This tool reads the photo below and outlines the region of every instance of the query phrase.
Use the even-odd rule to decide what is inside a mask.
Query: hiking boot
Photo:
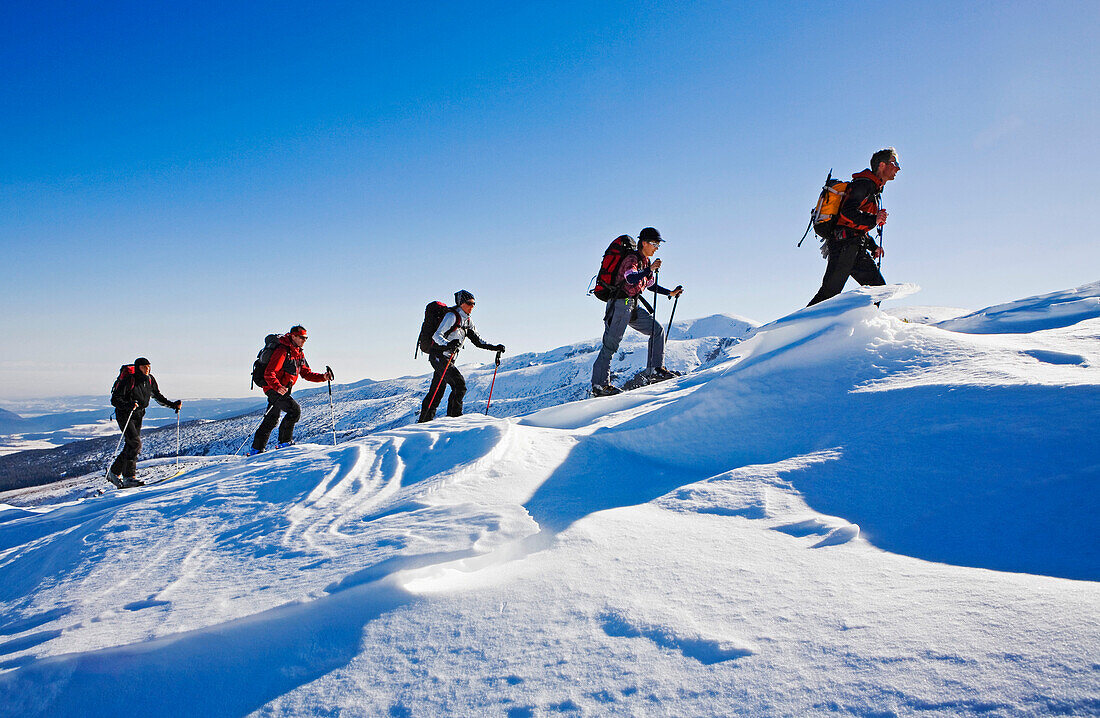
[[[118,475],[108,471],[106,477],[107,480],[117,488],[123,488],[123,479]]]
[[[654,370],[659,380],[667,380],[683,375],[679,372],[662,367],[659,367]]]
[[[135,478],[137,477],[123,477],[121,488],[131,488],[136,487],[143,486],[146,484],[142,481]]]
[[[246,457],[250,457],[264,452],[262,449],[258,449],[252,448],[246,453]]]
[[[612,385],[593,385],[591,391],[593,396],[599,397],[616,395],[622,393],[622,390]]]
[[[282,442],[278,443],[276,448],[279,449],[286,448],[294,445],[295,444],[294,440],[291,440],[287,442]]]

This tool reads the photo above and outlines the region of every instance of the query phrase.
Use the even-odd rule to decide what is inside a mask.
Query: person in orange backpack
[[[840,208],[832,238],[826,240],[827,265],[820,289],[807,306],[811,306],[841,293],[849,276],[864,286],[882,286],[885,281],[875,261],[885,255],[883,250],[870,235],[870,231],[885,224],[888,214],[881,206],[881,196],[885,183],[895,178],[900,169],[896,150],[892,147],[877,151],[872,155],[869,168],[854,174]]]
[[[300,325],[294,325],[289,332],[281,337],[264,371],[264,384],[262,388],[268,399],[269,405],[262,421],[255,434],[249,456],[263,452],[282,411],[285,415],[279,427],[278,449],[294,444],[293,429],[301,414],[300,405],[291,397],[291,389],[300,376],[308,381],[323,382],[334,378],[330,369],[321,374],[311,371],[304,355],[303,347],[308,338],[306,329]]]

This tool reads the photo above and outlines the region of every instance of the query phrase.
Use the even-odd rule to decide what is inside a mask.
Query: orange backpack
[[[811,211],[810,222],[803,236],[798,245],[800,247],[811,227],[820,238],[827,239],[832,237],[838,219],[841,206],[846,195],[850,182],[832,178],[830,170],[814,207]]]

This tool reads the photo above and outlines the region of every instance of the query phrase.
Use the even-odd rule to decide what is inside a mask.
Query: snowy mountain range
[[[408,425],[428,377],[346,385],[336,402],[339,445],[332,446],[327,393],[304,393],[303,444],[248,459],[232,455],[260,415],[191,426],[181,474],[160,484],[90,497],[96,474],[3,494],[0,509],[0,715],[310,716],[792,715],[1100,715],[1100,543],[1095,538],[1100,472],[1100,290],[1098,283],[960,317],[927,311],[937,327],[876,308],[914,287],[860,288],[760,327],[728,317],[699,320],[671,342],[668,364],[688,374],[617,396],[576,401],[587,382],[595,342],[507,359],[496,379],[491,416],[477,413],[493,367],[467,365],[469,415]],[[634,339],[615,360],[620,381],[640,366],[642,342]],[[172,474],[171,458],[144,462],[142,472]],[[162,454],[169,436],[153,431]]]

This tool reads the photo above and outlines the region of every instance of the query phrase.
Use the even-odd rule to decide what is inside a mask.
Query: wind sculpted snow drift
[[[954,332],[892,319],[872,304],[907,290],[896,287],[850,292],[762,327],[740,343],[729,343],[683,378],[626,394],[551,407],[514,420],[472,416],[379,432],[336,447],[304,445],[254,458],[204,457],[180,478],[145,490],[0,510],[0,713],[17,715],[596,715],[1096,714],[1100,709],[1095,657],[1100,647],[1100,558],[1091,531],[1097,511],[1100,320],[1096,313],[1011,335]],[[1029,302],[1031,322],[1042,302]]]

